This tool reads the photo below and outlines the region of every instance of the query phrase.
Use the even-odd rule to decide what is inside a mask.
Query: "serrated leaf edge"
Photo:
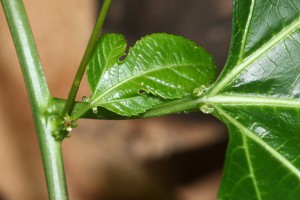
[[[125,53],[124,51],[123,55],[118,55],[113,57],[110,55],[113,55],[113,51],[115,51],[122,48],[125,51],[127,44],[125,39],[123,35],[111,33],[112,34],[105,33],[99,40],[97,43],[97,46],[94,53],[93,52],[93,57],[94,57],[96,53],[96,58],[99,64],[100,62],[101,64],[101,57],[99,52],[103,51],[103,55],[105,56],[106,55],[105,50],[106,52],[106,48],[101,48],[99,47],[103,47],[103,41],[106,39],[109,44],[109,46],[112,50],[110,54],[109,52],[109,55],[105,57],[106,62],[105,62],[104,66],[100,66],[102,67],[101,72],[101,74],[99,78],[95,78],[95,75],[91,75],[93,76],[92,80],[96,80],[99,81],[103,77],[104,73],[108,68],[113,67],[108,65],[109,61],[110,61],[114,58],[119,58],[126,54]],[[111,41],[113,39],[117,41],[116,43],[122,44],[123,41],[123,46],[119,46],[116,48],[112,46]],[[88,64],[87,71],[87,76],[89,76],[89,71],[93,71],[95,70],[90,68],[90,67],[92,59],[93,58],[91,58]],[[94,90],[97,88],[92,88],[91,84],[89,83],[92,93],[94,93]],[[114,36],[114,38],[109,38],[110,34]],[[89,78],[88,81],[90,80]]]

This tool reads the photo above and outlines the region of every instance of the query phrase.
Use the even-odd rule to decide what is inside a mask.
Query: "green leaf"
[[[233,11],[233,29],[230,53],[227,63],[222,73],[205,97],[206,103],[215,108],[214,114],[226,123],[229,129],[230,137],[223,178],[219,194],[219,199],[235,200],[234,199],[252,200],[256,199],[263,200],[299,199],[300,195],[300,0],[269,1],[263,0],[235,0]]]
[[[181,98],[190,95],[195,88],[204,85],[208,85],[214,78],[216,71],[216,67],[212,58],[204,49],[192,42],[179,36],[170,35],[161,33],[147,36],[138,41],[129,51],[128,55],[122,62],[118,59],[125,54],[125,41],[121,35],[113,34],[105,34],[99,42],[96,50],[88,65],[88,79],[92,93],[89,102],[92,106],[101,106],[119,114],[127,116],[136,115],[144,112],[165,99],[170,99]]]
[[[98,83],[101,78],[102,77],[104,72],[106,71],[116,63],[121,56],[123,56],[126,49],[126,42],[123,36],[119,34],[104,34],[99,40],[97,43],[97,47],[93,55],[91,60],[89,62],[89,66],[87,69],[87,73],[89,85],[92,91],[95,91]]]

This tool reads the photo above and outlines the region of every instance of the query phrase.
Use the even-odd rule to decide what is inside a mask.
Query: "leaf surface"
[[[123,36],[119,34],[114,34],[108,35],[106,34],[102,37],[101,37],[97,43],[97,47],[89,63],[89,67],[87,69],[87,73],[89,85],[92,91],[95,91],[98,83],[102,77],[104,72],[106,71],[115,64],[118,60],[124,53],[126,49],[126,42]],[[91,66],[95,66],[96,67],[91,67]]]
[[[213,114],[225,122],[229,128],[230,136],[223,178],[219,193],[219,199],[233,200],[238,199],[250,200],[257,199],[261,200],[270,199],[299,199],[300,195],[300,91],[300,0],[267,1],[263,0],[235,0],[233,5],[233,28],[230,53],[225,67],[222,73],[205,97],[207,103],[215,109]]]
[[[207,85],[212,82],[216,72],[216,67],[212,58],[204,49],[192,42],[179,36],[170,35],[161,33],[162,34],[154,34],[145,37],[136,43],[134,47],[130,48],[128,55],[124,60],[119,61],[119,58],[125,54],[125,49],[126,43],[122,36],[115,34],[107,34],[102,37],[98,44],[94,54],[89,63],[87,75],[92,93],[89,103],[94,106],[101,106],[119,114],[127,116],[136,115],[145,111],[165,99],[170,99],[181,98],[190,95],[195,88],[203,85]]]

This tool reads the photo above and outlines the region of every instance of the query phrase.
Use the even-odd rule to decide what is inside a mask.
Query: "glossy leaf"
[[[129,51],[128,56],[122,61],[118,61],[125,53],[125,48],[126,44],[123,36],[115,34],[105,34],[99,42],[96,50],[89,63],[87,75],[92,93],[89,102],[92,106],[101,106],[119,114],[127,116],[136,115],[145,111],[165,99],[170,99],[181,98],[190,95],[195,88],[202,85],[208,85],[214,78],[216,71],[216,67],[211,57],[205,50],[194,43],[181,37],[167,34],[154,34],[143,38],[134,45]]]
[[[115,64],[124,53],[126,49],[126,42],[123,36],[119,34],[112,34],[108,35],[106,34],[102,37],[101,37],[97,44],[97,47],[94,53],[92,58],[89,63],[89,67],[87,69],[87,73],[89,85],[92,91],[95,91],[98,84],[98,83],[102,77],[104,72],[106,71]]]
[[[236,199],[251,200],[257,199],[262,200],[299,199],[300,195],[300,0],[269,1],[263,0],[235,0],[233,11],[233,29],[230,53],[227,63],[221,75],[204,98],[206,103],[214,107],[214,114],[226,123],[230,133],[230,138],[222,183],[219,194],[219,199],[232,200]]]

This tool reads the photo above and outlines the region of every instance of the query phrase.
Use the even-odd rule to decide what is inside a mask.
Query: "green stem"
[[[54,129],[54,123],[49,120],[54,112],[48,109],[52,105],[53,101],[47,85],[40,61],[32,33],[29,24],[22,0],[1,0],[2,5],[6,16],[13,39],[17,52],[29,97],[31,106],[36,129],[42,156],[49,195],[50,200],[68,200],[68,195],[64,173],[61,149],[61,143],[55,140],[52,136],[52,132]]]
[[[210,103],[206,97],[197,98],[190,96],[181,99],[169,100],[157,105],[150,109],[140,115],[128,117],[129,116],[122,116],[112,112],[98,106],[98,113],[94,114],[91,109],[91,105],[87,103],[81,102],[76,102],[74,107],[74,111],[73,111],[75,115],[72,116],[72,119],[75,120],[79,118],[96,119],[120,119],[118,120],[127,119],[146,118],[150,117],[154,117],[172,114],[176,113],[191,112],[199,110],[199,105],[205,103]],[[65,100],[59,99],[55,99],[55,103],[57,107],[57,110],[61,110],[65,104]]]
[[[34,105],[43,105],[47,104],[51,96],[44,76],[38,53],[36,49],[35,43],[30,28],[26,13],[25,12],[22,0],[1,0],[6,16],[15,45],[18,55],[20,64],[22,68],[24,74],[24,78],[26,82],[27,88],[30,89],[29,96],[30,94],[30,99],[34,101]]]
[[[76,74],[71,88],[64,108],[62,113],[62,117],[66,116],[66,114],[67,114],[71,115],[74,105],[75,100],[79,87],[82,78],[86,69],[89,60],[92,54],[98,38],[99,34],[101,31],[109,8],[111,3],[111,0],[104,0],[100,13],[97,20],[91,36],[84,54]]]
[[[184,98],[175,100],[168,101],[166,102],[153,107],[153,108],[145,112],[141,117],[146,118],[151,117],[160,116],[177,113],[188,112],[195,111],[195,110],[199,111],[199,107],[200,103],[203,103],[203,99],[201,98],[188,97]]]

